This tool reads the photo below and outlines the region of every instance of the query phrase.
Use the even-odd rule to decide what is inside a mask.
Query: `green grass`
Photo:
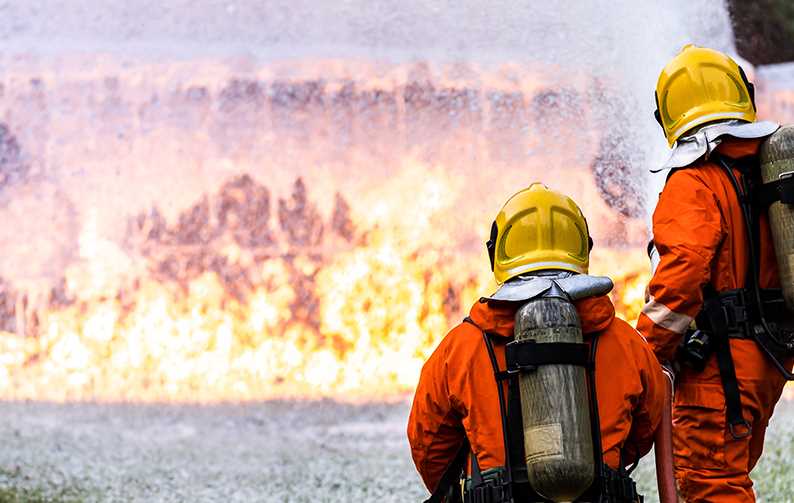
[[[758,465],[751,475],[755,483],[755,488],[760,502],[768,503],[775,502],[789,502],[794,501],[794,467],[791,462],[794,457],[794,433],[790,431],[781,432],[774,438],[766,442],[764,452]]]
[[[85,494],[82,490],[71,486],[58,486],[48,485],[33,475],[24,473],[19,470],[9,470],[0,468],[0,503],[86,503]]]
[[[58,491],[62,494],[51,495],[47,495],[43,489],[27,489],[21,488],[7,487],[5,488],[0,488],[0,503],[83,503],[84,499],[80,496],[75,494],[70,494],[71,490]]]

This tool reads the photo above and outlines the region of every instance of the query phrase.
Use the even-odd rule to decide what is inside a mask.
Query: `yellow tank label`
[[[534,463],[549,460],[563,459],[563,444],[561,423],[554,423],[553,424],[541,425],[525,429],[525,441],[526,463]]]

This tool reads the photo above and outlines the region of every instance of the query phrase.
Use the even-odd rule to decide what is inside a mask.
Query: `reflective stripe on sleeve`
[[[658,302],[651,296],[649,302],[643,307],[642,312],[657,325],[667,329],[676,333],[683,333],[689,326],[693,320],[693,317],[683,314],[674,312],[662,303]]]

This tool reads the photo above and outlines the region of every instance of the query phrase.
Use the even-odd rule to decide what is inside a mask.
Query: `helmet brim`
[[[613,289],[613,283],[610,278],[583,274],[575,274],[561,270],[558,274],[554,274],[542,276],[519,276],[505,283],[492,296],[482,298],[487,301],[506,302],[525,302],[539,296],[551,288],[555,284],[573,300],[598,295],[604,295]]]
[[[682,136],[673,147],[667,160],[660,168],[650,170],[654,173],[675,168],[688,166],[715,148],[719,143],[719,139],[727,136],[742,139],[754,139],[767,137],[779,129],[780,125],[772,121],[744,122],[731,120],[704,126],[694,134]]]

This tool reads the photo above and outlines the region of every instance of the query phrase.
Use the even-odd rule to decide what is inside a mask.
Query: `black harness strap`
[[[716,357],[725,398],[726,406],[726,418],[729,430],[734,439],[739,439],[748,437],[752,432],[752,427],[744,418],[742,414],[742,407],[738,382],[736,377],[734,364],[730,349],[730,343],[727,334],[718,336],[716,343]]]
[[[730,338],[743,338],[747,329],[748,321],[741,290],[718,294],[710,284],[704,288],[704,306],[696,320],[699,328],[711,334],[714,341],[715,354],[726,404],[726,423],[732,435],[736,439],[747,437],[751,434],[751,426],[743,419],[740,393],[730,346]]]
[[[753,205],[755,191],[761,183],[758,179],[759,169],[752,170],[758,166],[758,159],[743,163],[741,159],[734,161],[718,155],[717,160],[725,170],[736,193],[743,211],[745,227],[748,237],[749,264],[745,288],[752,298],[757,309],[756,315],[762,329],[762,334],[750,333],[778,370],[788,380],[794,380],[794,375],[785,368],[773,350],[763,341],[770,341],[779,348],[786,349],[787,345],[777,335],[768,324],[760,281],[760,219],[757,214],[767,209]],[[743,174],[741,187],[732,170],[733,166]]]
[[[472,484],[475,486],[481,485],[483,482],[482,472],[478,462],[477,457],[472,450],[470,457],[471,457],[471,476]]]
[[[503,439],[505,450],[505,467],[506,471],[505,484],[505,495],[508,500],[512,500],[513,478],[513,468],[514,456],[510,456],[510,446],[515,444],[511,441],[513,432],[510,427],[508,410],[501,381],[496,379],[497,392],[499,401],[500,411],[503,430]],[[481,329],[488,353],[496,375],[499,368],[496,358],[491,338],[489,334]],[[523,432],[523,428],[517,431]]]
[[[520,391],[518,379],[513,379],[508,382],[508,426],[509,430],[508,435],[510,439],[520,439],[521,441],[512,443],[509,450],[510,463],[513,472],[511,477],[514,484],[528,484],[528,478],[526,466],[525,451],[523,439],[524,432],[522,411],[520,399]]]
[[[496,375],[499,368],[490,334],[486,332],[469,317],[465,317],[464,321],[470,323],[479,330],[482,334],[495,375],[500,411],[503,433],[503,440],[505,448],[505,476],[504,485],[498,489],[502,497],[507,501],[512,501],[513,496],[514,466],[521,466],[524,457],[523,448],[523,441],[519,442],[521,446],[521,450],[514,453],[507,447],[515,445],[512,441],[516,431],[523,433],[523,428],[520,424],[518,430],[513,430],[508,419],[508,406],[505,399],[503,385]],[[518,409],[520,412],[520,404]]]
[[[589,406],[593,439],[593,452],[596,470],[596,479],[581,501],[596,503],[615,503],[642,502],[643,498],[637,493],[636,486],[622,466],[617,472],[605,465],[602,459],[600,421],[598,412],[594,368],[599,333],[592,334],[591,343],[538,343],[533,340],[513,341],[505,345],[508,370],[500,370],[493,345],[498,336],[483,331],[470,317],[465,320],[481,331],[495,374],[505,449],[505,465],[503,475],[492,478],[488,471],[483,473],[467,439],[463,441],[461,449],[455,459],[446,470],[434,494],[424,503],[441,503],[446,495],[450,494],[450,488],[462,475],[467,456],[471,451],[471,486],[466,482],[466,490],[463,495],[464,503],[502,503],[518,501],[548,501],[533,491],[529,482],[526,469],[520,396],[519,373],[532,372],[540,365],[561,364],[582,366],[586,369],[588,380]],[[507,379],[508,394],[505,398],[504,383]]]
[[[715,352],[726,405],[726,421],[732,436],[736,439],[744,438],[750,435],[752,431],[750,424],[743,418],[740,393],[735,372],[735,368],[730,348],[731,328],[737,329],[744,320],[731,320],[737,316],[730,311],[710,284],[704,291],[706,298],[704,304],[702,322],[715,335]]]
[[[790,173],[774,181],[759,185],[754,192],[753,203],[765,209],[775,202],[779,201],[784,204],[794,204],[794,173]]]
[[[731,330],[740,326],[746,334],[750,335],[751,325],[746,313],[736,309],[728,295],[723,299],[710,284],[704,291],[705,302],[703,312],[710,329],[715,336],[715,352],[726,404],[726,421],[730,432],[734,439],[744,438],[752,434],[752,428],[742,415],[741,397],[730,347]],[[759,196],[765,194],[752,179],[752,168],[757,164],[757,158],[744,163],[716,155],[716,159],[723,168],[732,185],[740,205],[747,234],[749,256],[745,288],[756,298],[759,310],[763,309],[758,281],[760,270],[759,252],[758,248],[760,227],[753,206]],[[733,171],[734,167],[742,173],[741,185]],[[745,304],[741,291],[738,298],[739,304]],[[768,185],[766,195],[772,190],[772,184]]]
[[[589,397],[589,410],[591,421],[591,434],[593,445],[594,462],[596,469],[596,478],[595,482],[599,503],[605,499],[605,489],[604,485],[606,470],[605,464],[603,461],[603,449],[601,435],[600,416],[598,408],[598,403],[596,387],[595,366],[599,333],[596,332],[591,335],[590,347],[588,349],[588,357],[591,363],[587,368],[587,382]]]
[[[554,364],[566,364],[580,366],[587,368],[591,365],[588,345],[583,343],[565,343],[561,342],[551,343],[537,343],[533,338],[511,342],[506,345],[506,353],[507,373],[511,374],[535,371],[538,366]]]
[[[736,318],[736,312],[730,312],[710,283],[704,290],[704,303],[703,312],[710,329],[715,337],[715,352],[726,405],[726,422],[733,439],[747,438],[752,432],[752,426],[743,418],[740,392],[730,348],[730,338],[731,326],[738,323],[748,327],[747,320],[731,320],[730,313]],[[731,169],[738,163],[727,160],[722,156],[714,156],[724,169],[734,189],[737,198],[741,207],[747,233],[749,255],[747,276],[745,280],[746,288],[758,289],[758,277],[760,264],[755,259],[757,255],[757,226],[752,225],[753,219],[751,208],[752,201],[749,199],[750,165],[740,165],[736,166],[742,173],[743,188]]]
[[[506,371],[500,371],[495,354],[493,342],[493,335],[484,331],[472,320],[467,317],[465,321],[477,327],[482,333],[495,376],[499,401],[505,451],[505,477],[503,481],[503,485],[490,492],[499,496],[494,502],[512,501],[514,497],[522,497],[530,492],[527,472],[525,462],[525,454],[523,440],[523,421],[521,411],[520,394],[517,376],[513,374],[513,379],[508,380],[508,398],[504,397],[503,380],[502,375],[507,376]]]

